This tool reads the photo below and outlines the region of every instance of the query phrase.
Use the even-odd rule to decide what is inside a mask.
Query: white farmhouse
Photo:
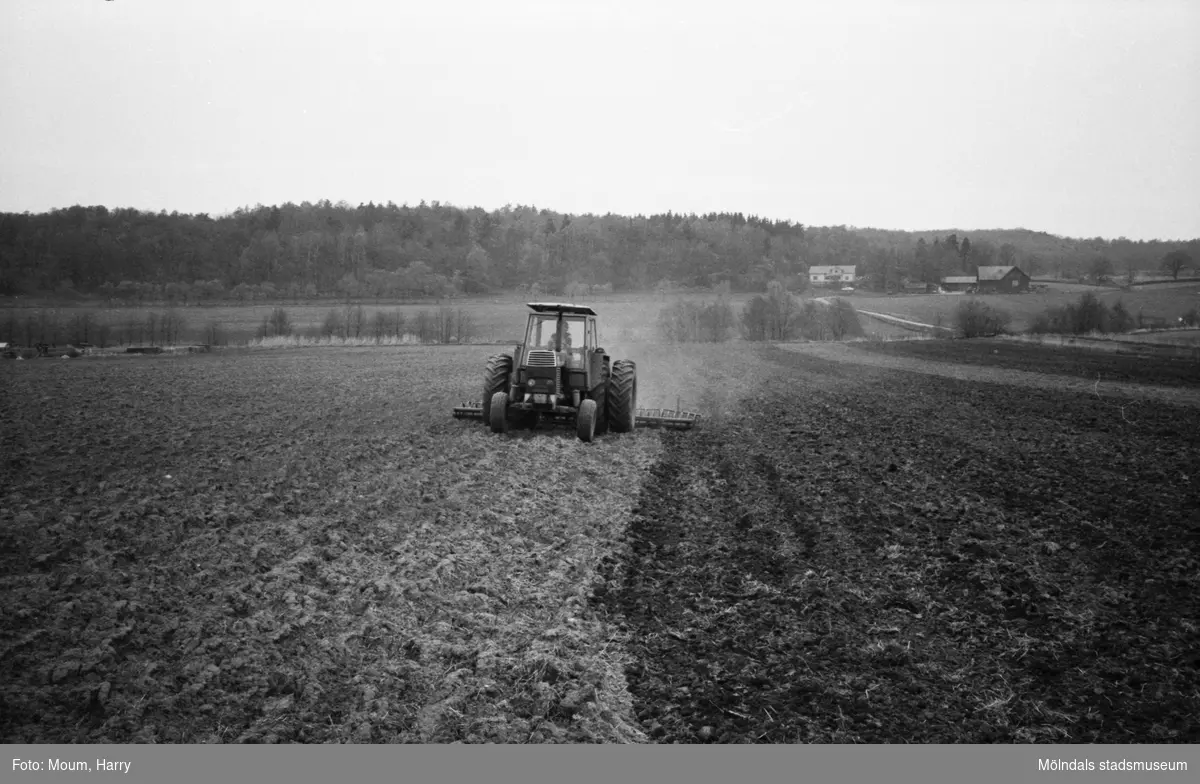
[[[853,284],[856,280],[856,265],[848,265],[846,266],[813,266],[809,268],[810,283],[814,285],[842,285]]]

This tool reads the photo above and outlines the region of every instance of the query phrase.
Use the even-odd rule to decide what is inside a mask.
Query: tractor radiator
[[[550,393],[556,396],[562,393],[562,370],[558,365],[556,354],[553,350],[535,349],[527,352],[524,365],[528,368],[553,368],[553,387]]]
[[[555,367],[557,364],[555,351],[550,350],[538,349],[528,351],[524,362],[527,367]]]

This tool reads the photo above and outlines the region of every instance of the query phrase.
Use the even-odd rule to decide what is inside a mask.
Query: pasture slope
[[[1031,346],[1004,346],[995,355],[955,340],[934,356],[876,346],[609,346],[615,356],[638,360],[640,404],[701,408],[710,418],[695,432],[611,435],[585,446],[568,431],[493,435],[480,425],[449,419],[451,405],[474,396],[488,347],[309,349],[0,365],[5,454],[0,459],[0,738],[7,742],[1196,742],[1200,737],[1197,580],[1200,494],[1200,412],[1192,370],[1151,358],[1092,384],[1093,365],[1056,385]]]

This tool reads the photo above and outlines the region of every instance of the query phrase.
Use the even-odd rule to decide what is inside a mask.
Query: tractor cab
[[[530,350],[547,350],[555,352],[557,365],[583,369],[587,356],[597,348],[598,342],[595,315],[576,314],[560,311],[554,312],[535,312],[530,314],[523,346]]]
[[[514,371],[511,378],[510,403],[529,405],[535,411],[571,413],[605,380],[607,358],[598,346],[596,315],[589,307],[557,303],[530,303],[531,312],[528,318],[525,340],[514,352]],[[560,411],[564,406],[571,411]]]

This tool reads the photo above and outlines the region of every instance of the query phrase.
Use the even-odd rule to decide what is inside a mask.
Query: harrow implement
[[[637,409],[635,416],[636,425],[640,427],[663,427],[673,429],[689,429],[697,425],[702,417],[699,413],[677,409],[670,409],[656,408],[654,409]]]
[[[683,430],[690,429],[700,423],[702,417],[700,413],[678,409],[656,408],[638,408],[635,414],[636,427],[663,428]],[[456,419],[483,420],[483,405],[476,401],[469,401],[454,407],[452,416]],[[541,415],[545,419],[551,419],[565,423],[574,421],[574,414],[548,413]]]
[[[457,406],[453,410],[453,417],[456,419],[477,419],[482,420],[483,416],[482,403],[471,401],[473,402],[465,402]]]

